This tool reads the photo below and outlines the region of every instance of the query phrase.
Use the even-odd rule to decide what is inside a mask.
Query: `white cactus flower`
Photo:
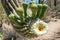
[[[35,34],[40,35],[47,33],[48,29],[48,27],[47,23],[43,22],[42,20],[38,19],[32,26],[32,30],[33,30]]]

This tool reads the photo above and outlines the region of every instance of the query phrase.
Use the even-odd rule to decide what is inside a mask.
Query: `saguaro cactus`
[[[28,15],[27,15],[28,3],[24,3],[22,4],[23,7],[16,7],[16,9],[14,10],[13,6],[11,4],[7,4],[10,5],[10,6],[13,11],[13,12],[12,11],[10,11],[11,14],[9,15],[9,18],[13,25],[13,26],[17,32],[19,32],[21,36],[22,35],[23,37],[29,37],[30,36],[32,37],[32,35],[36,37],[37,36],[47,33],[47,30],[48,30],[48,26],[47,26],[47,23],[44,22],[41,19],[44,16],[44,14],[47,8],[47,5],[46,4],[43,4],[43,5],[42,4],[36,4],[36,3],[34,3],[33,1],[30,2],[30,8],[32,12],[32,16],[29,17],[27,17]],[[16,15],[14,15],[14,12],[16,12],[16,13],[19,17],[16,16]],[[6,7],[7,8],[7,7]],[[12,12],[12,13],[11,12]],[[17,19],[18,18],[18,19]],[[14,25],[15,24],[15,25]]]

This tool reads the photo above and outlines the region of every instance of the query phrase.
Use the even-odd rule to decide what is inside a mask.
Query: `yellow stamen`
[[[37,26],[39,31],[40,31],[44,30],[45,26],[42,25],[44,24],[38,24],[38,26]]]

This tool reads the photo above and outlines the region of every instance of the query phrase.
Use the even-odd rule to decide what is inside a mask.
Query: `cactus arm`
[[[32,4],[31,7],[32,14],[32,18],[35,18],[36,17],[37,9],[37,5],[36,4]]]
[[[42,4],[38,4],[38,8],[36,18],[39,18],[40,15],[42,10]]]
[[[26,19],[27,17],[27,11],[28,3],[23,3],[24,15]]]
[[[48,6],[45,4],[43,4],[42,9],[42,11],[39,18],[42,19],[46,10],[47,10]]]

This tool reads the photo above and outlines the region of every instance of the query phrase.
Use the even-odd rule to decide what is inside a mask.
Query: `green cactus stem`
[[[30,3],[31,6],[31,4],[35,4],[34,0],[33,2],[32,0]]]
[[[23,8],[22,7],[18,7],[17,9],[16,7],[16,11],[20,18],[21,22],[24,22],[23,10]]]
[[[27,17],[27,11],[28,3],[23,2],[25,3],[23,3],[24,15],[26,19]]]
[[[39,18],[42,19],[44,16],[46,9],[47,11],[48,6],[45,4],[43,4],[42,9],[42,11]]]
[[[36,18],[37,9],[37,5],[36,4],[32,4],[31,7],[32,14],[32,18]]]
[[[15,16],[13,16],[15,15],[11,13],[9,16],[9,18],[13,24],[14,23],[16,25],[18,26],[15,28],[22,28],[20,24],[17,20]]]
[[[37,5],[38,7],[36,18],[39,18],[40,15],[42,10],[42,4],[39,4]]]

